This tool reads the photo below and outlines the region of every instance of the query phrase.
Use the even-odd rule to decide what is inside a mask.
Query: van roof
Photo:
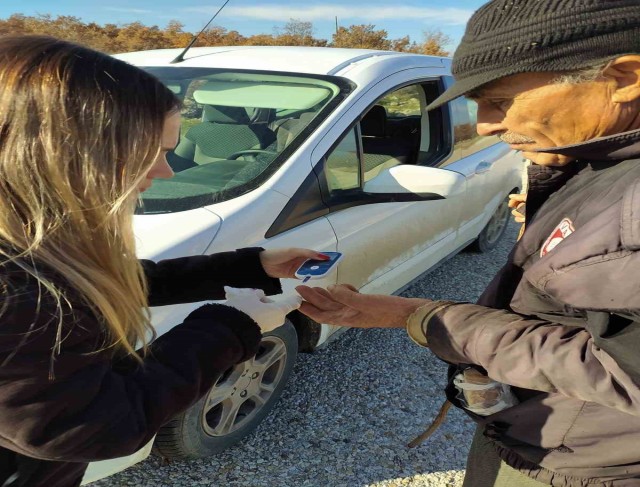
[[[451,60],[446,58],[388,51],[318,47],[278,46],[234,46],[230,47],[199,47],[190,49],[182,62],[171,65],[171,61],[179,55],[182,49],[167,49],[143,51],[120,54],[114,56],[138,66],[208,67],[226,69],[260,70],[323,75],[335,75],[349,77],[348,71],[355,66],[361,67],[374,66],[382,62],[388,67],[401,68],[422,67],[449,68]],[[362,68],[356,71],[362,72]]]

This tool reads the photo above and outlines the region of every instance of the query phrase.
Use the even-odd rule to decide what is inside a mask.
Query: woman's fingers
[[[328,260],[330,257],[320,252],[314,250],[302,248],[291,248],[287,250],[289,254],[293,258],[299,258],[319,260]]]
[[[290,313],[290,312],[300,308],[303,299],[299,296],[288,296],[271,302],[276,304],[278,308],[282,310],[286,314]]]

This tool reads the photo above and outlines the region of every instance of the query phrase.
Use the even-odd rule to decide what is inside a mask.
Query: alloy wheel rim
[[[238,430],[251,421],[269,400],[273,394],[284,373],[287,356],[286,346],[283,340],[275,336],[268,336],[261,341],[258,353],[252,359],[237,365],[226,371],[207,395],[202,415],[202,422],[205,433],[210,436],[219,437],[228,435]]]
[[[486,239],[489,244],[494,244],[499,239],[507,225],[509,216],[509,209],[507,201],[503,201],[498,208],[490,220],[487,226]]]

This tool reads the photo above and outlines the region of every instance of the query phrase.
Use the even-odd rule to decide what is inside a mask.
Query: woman
[[[319,258],[316,252],[300,249],[267,251],[252,249],[152,263],[136,260],[132,220],[138,194],[150,186],[153,179],[173,176],[165,156],[177,143],[179,126],[179,99],[148,73],[100,53],[52,38],[29,36],[0,37],[0,287],[3,297],[0,313],[0,486],[79,486],[88,462],[131,454],[148,443],[163,424],[201,398],[225,369],[255,355],[261,336],[257,323],[271,328],[296,306],[285,307],[269,302],[258,292],[235,295],[230,306],[206,305],[189,314],[183,323],[149,344],[153,333],[147,307],[224,298],[223,286],[260,288],[268,294],[280,293],[279,277],[293,277],[294,269],[307,258]]]

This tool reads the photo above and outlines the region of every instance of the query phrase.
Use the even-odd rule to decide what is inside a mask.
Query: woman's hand
[[[513,209],[512,214],[514,218],[517,223],[525,223],[525,206],[527,195],[525,194],[510,194],[509,197],[509,207]]]
[[[343,284],[328,287],[328,289],[299,286],[295,288],[305,301],[300,307],[300,311],[317,322],[342,326],[364,328],[405,328],[408,319],[415,310],[430,302],[427,300],[384,295],[368,295],[359,293],[353,286]]]
[[[263,291],[258,289],[241,289],[225,287],[226,299],[226,305],[237,309],[246,314],[257,323],[263,333],[269,332],[283,325],[285,322],[287,314],[299,308],[302,300],[299,296],[278,297],[273,299],[266,297]]]
[[[313,250],[298,248],[284,248],[280,249],[274,249],[262,251],[259,255],[262,266],[267,275],[273,278],[295,278],[295,272],[307,259],[324,260],[328,260],[329,257],[319,252]]]

